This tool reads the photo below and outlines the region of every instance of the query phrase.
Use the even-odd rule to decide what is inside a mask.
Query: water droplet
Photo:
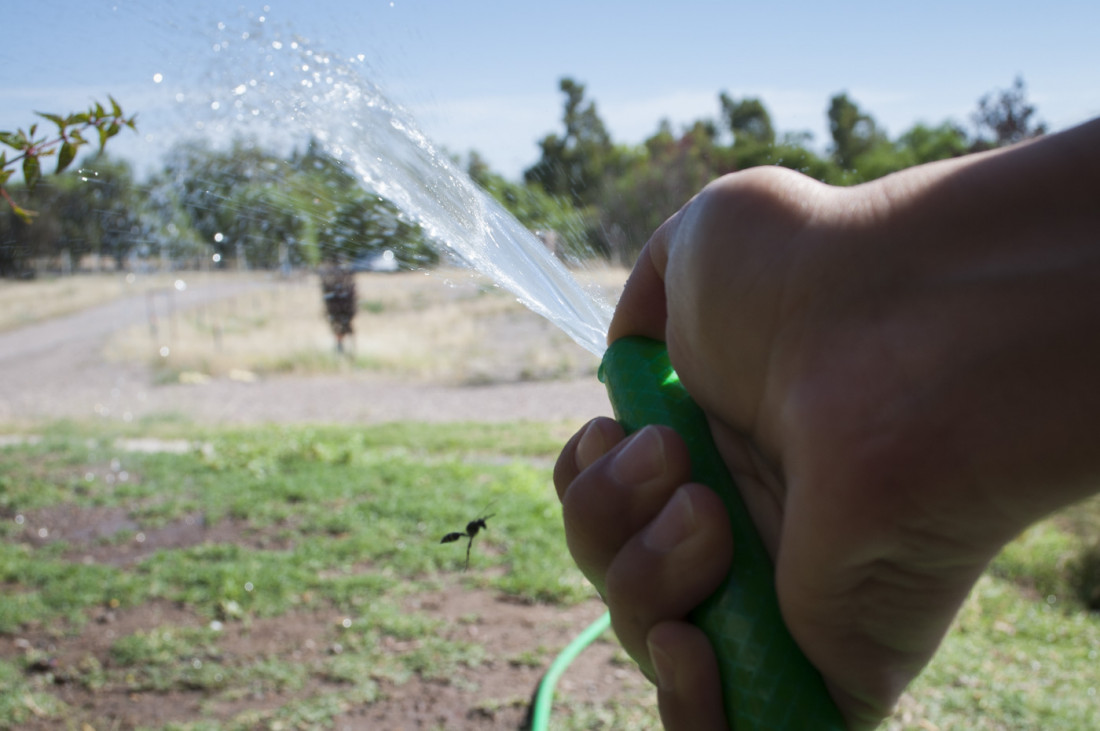
[[[254,588],[254,585],[250,582],[246,582],[244,586],[245,591],[248,592],[252,592]]]
[[[25,517],[21,514],[17,514],[14,519],[15,523],[18,525],[23,525],[25,521]]]
[[[170,348],[167,346],[163,346],[158,350],[160,357],[167,358],[170,354]]]
[[[153,79],[154,83],[159,84],[163,81],[163,75],[160,73],[156,73],[153,75]]]

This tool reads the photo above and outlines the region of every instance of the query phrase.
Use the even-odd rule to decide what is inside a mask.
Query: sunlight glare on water
[[[253,25],[243,32],[219,22],[214,79],[207,104],[224,130],[247,130],[261,138],[296,145],[315,138],[326,152],[353,172],[363,186],[394,204],[410,219],[420,224],[442,253],[487,276],[511,292],[530,309],[554,323],[590,352],[603,354],[612,305],[580,285],[563,263],[499,204],[489,196],[419,131],[414,119],[364,76],[366,69],[360,58],[342,59],[275,30],[268,24]]]

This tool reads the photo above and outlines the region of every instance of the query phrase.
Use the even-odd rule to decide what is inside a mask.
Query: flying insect
[[[465,531],[448,533],[441,539],[440,543],[448,543],[457,541],[464,537],[468,539],[466,555],[466,561],[464,570],[468,570],[470,554],[473,539],[482,529],[487,530],[487,526],[486,521],[490,518],[494,517],[495,513],[474,519],[466,524]]]

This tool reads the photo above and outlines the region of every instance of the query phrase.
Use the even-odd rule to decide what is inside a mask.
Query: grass
[[[27,281],[0,279],[0,332],[63,315],[69,314],[123,297],[170,290],[178,277],[169,273],[142,275],[112,272],[108,273],[43,278]],[[224,280],[225,274],[212,275],[208,273],[189,272],[186,278],[193,283],[202,283],[215,276]]]
[[[266,427],[243,430],[198,427],[170,420],[114,427],[55,424],[0,450],[0,648],[26,636],[41,638],[33,647],[0,655],[0,729],[35,722],[59,724],[76,712],[57,689],[69,688],[95,694],[193,694],[203,708],[192,721],[150,726],[170,730],[322,727],[356,707],[373,707],[393,688],[419,682],[470,685],[494,662],[519,670],[542,667],[553,655],[542,639],[495,657],[476,633],[477,615],[462,615],[451,623],[428,611],[410,611],[410,598],[487,589],[516,603],[570,606],[592,595],[566,553],[549,471],[566,429],[556,425],[388,425],[376,427]],[[1007,547],[970,595],[940,653],[906,696],[886,729],[1079,729],[1093,726],[1100,703],[1100,618],[1086,609],[1097,576],[1095,541],[1100,501],[1093,500],[1035,526]],[[572,697],[558,704],[554,723],[561,728],[655,728],[654,709],[631,699],[599,704]],[[160,607],[176,615],[120,634],[97,651],[59,659],[44,648],[89,636],[89,626],[115,614]],[[322,646],[305,650],[244,653],[233,638],[264,635],[273,622],[287,631],[313,623]],[[439,546],[441,534],[460,528],[487,508],[495,515],[474,543],[470,572],[463,572],[465,542]],[[128,452],[118,446],[138,434],[192,444],[182,452]],[[81,516],[116,514],[131,521],[115,535],[80,534]],[[481,711],[490,715],[523,703],[514,695],[485,698]],[[70,522],[39,540],[35,527],[63,514]],[[166,541],[198,519],[204,531],[193,540]]]
[[[49,690],[58,681],[82,688],[143,693],[193,692],[203,694],[211,707],[266,694],[294,696],[269,711],[249,710],[222,721],[225,728],[246,728],[255,723],[303,728],[377,696],[377,682],[447,679],[487,661],[480,642],[447,637],[438,619],[406,611],[403,598],[455,583],[494,591],[519,603],[549,602],[566,606],[590,597],[592,592],[565,554],[557,504],[548,476],[548,460],[560,443],[562,427],[540,425],[399,425],[364,429],[277,427],[245,431],[197,429],[191,434],[195,449],[181,453],[125,453],[115,445],[142,426],[112,432],[63,424],[42,430],[46,436],[4,448],[0,476],[0,515],[4,517],[0,554],[0,637],[47,636],[60,643],[81,635],[93,617],[150,606],[186,607],[194,626],[159,625],[117,638],[102,657],[90,655],[47,677],[27,670],[36,663],[32,652],[0,667],[0,729],[36,717],[64,719],[70,711]],[[123,562],[138,533],[134,528],[115,536],[29,542],[26,537],[63,507],[69,515],[83,511],[123,509],[152,543],[157,531],[175,528],[199,513],[206,531],[231,526],[233,538],[166,547]],[[335,650],[307,664],[276,656],[242,662],[221,646],[224,627],[248,628],[276,618],[338,611],[342,619],[325,630]],[[462,527],[488,504],[496,514],[474,545],[471,571],[463,574],[464,546],[438,545],[442,534]],[[381,652],[385,642],[410,643],[406,652]],[[174,436],[185,430],[178,422],[158,427]],[[311,692],[318,683],[330,688],[325,694]]]

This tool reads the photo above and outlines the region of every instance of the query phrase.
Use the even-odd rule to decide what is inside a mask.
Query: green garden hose
[[[531,731],[547,731],[552,708],[553,693],[558,679],[564,671],[580,653],[606,630],[610,627],[610,614],[605,612],[591,624],[566,647],[556,658],[540,682],[532,709]]]
[[[630,337],[615,341],[604,355],[599,377],[606,384],[616,416],[628,434],[652,423],[670,426],[684,438],[691,456],[693,479],[714,489],[724,502],[730,521],[735,543],[732,568],[720,588],[691,613],[691,620],[707,634],[717,654],[727,720],[732,731],[840,731],[846,727],[817,670],[804,657],[782,620],[775,591],[773,565],[710,434],[705,415],[686,392],[670,363],[664,343],[644,338]]]

